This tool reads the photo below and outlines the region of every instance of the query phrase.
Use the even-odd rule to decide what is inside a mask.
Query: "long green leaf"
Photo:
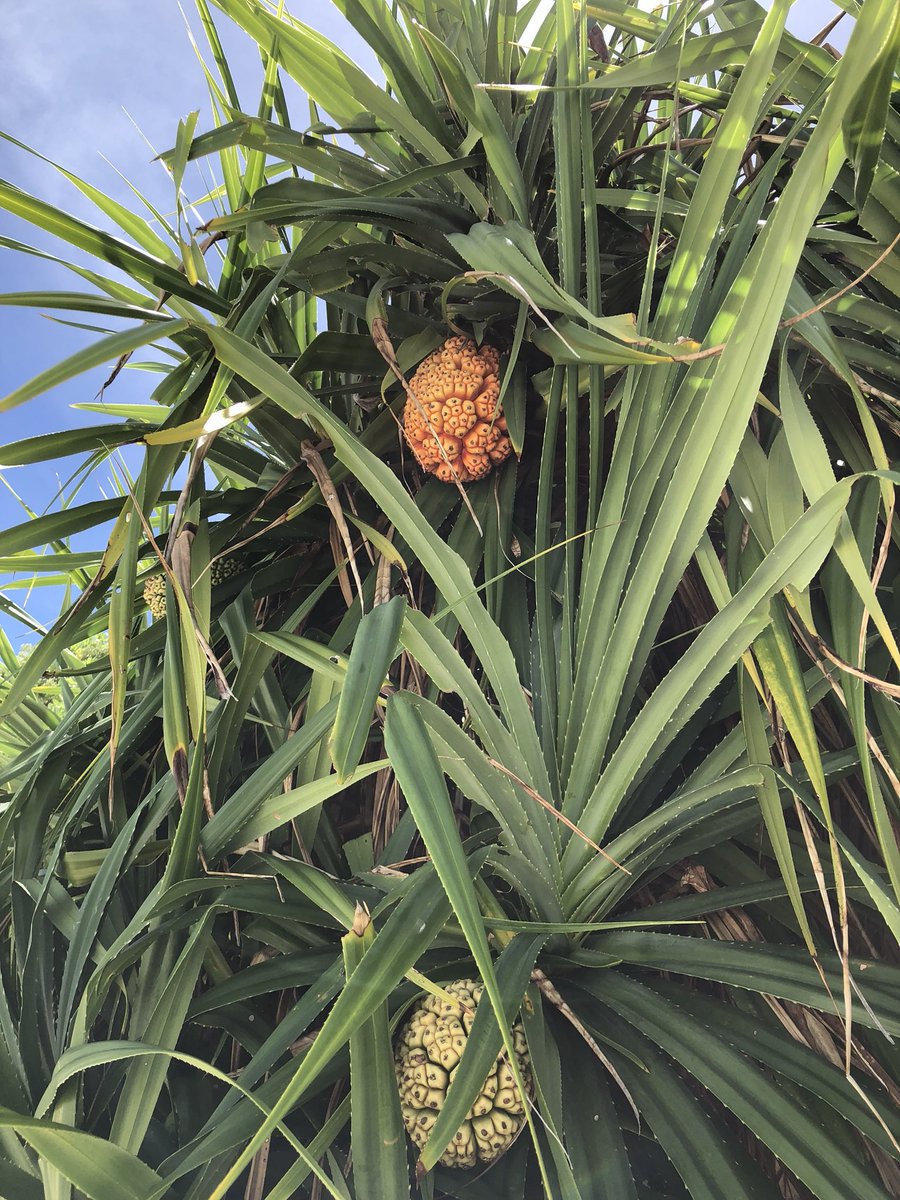
[[[0,1109],[0,1125],[14,1130],[45,1159],[92,1200],[154,1200],[165,1193],[165,1185],[158,1174],[134,1156],[112,1143],[75,1129]]]
[[[31,196],[6,181],[0,180],[0,208],[34,224],[45,232],[57,236],[102,261],[119,268],[129,277],[219,314],[227,313],[227,304],[205,286],[189,284],[185,276],[167,264],[77,219],[55,207]]]
[[[400,1200],[409,1194],[409,1175],[399,1096],[396,1085],[386,1003],[382,1005],[350,1034],[351,1106],[351,1137],[355,1190],[358,1200]],[[363,962],[375,939],[374,928],[367,913],[359,906],[354,924],[342,940],[346,974],[348,979]]]
[[[439,878],[467,940],[501,1031],[506,1052],[520,1091],[525,1095],[525,1087],[517,1062],[511,1032],[504,1024],[504,1002],[494,970],[486,935],[471,878],[471,870],[460,842],[445,781],[421,716],[401,692],[389,703],[385,729],[385,744],[396,774]],[[535,1143],[544,1184],[549,1189],[544,1164],[537,1145],[533,1122],[526,1107],[526,1118]]]
[[[595,943],[598,949],[621,958],[624,962],[718,982],[776,996],[841,1016],[842,970],[835,956],[820,954],[818,962],[823,971],[824,980],[805,951],[786,946],[772,946],[754,943],[724,943],[677,935],[634,931],[599,935]],[[900,977],[898,969],[884,964],[864,961],[851,964],[854,975],[872,1011],[854,1005],[853,1021],[869,1028],[881,1026],[894,1035],[900,1030],[900,1024],[894,1000]]]
[[[849,157],[854,167],[855,177],[854,197],[857,206],[861,211],[868,200],[884,140],[886,119],[896,75],[898,54],[900,56],[900,13],[895,9],[891,17],[884,23],[882,44],[875,52],[867,75],[866,86],[860,89],[857,97],[844,118],[843,131]]]
[[[822,1200],[869,1200],[888,1195],[878,1187],[874,1177],[842,1154],[836,1155],[830,1134],[807,1115],[754,1064],[713,1033],[708,1026],[691,1018],[682,1008],[646,987],[617,974],[611,975],[602,991],[605,1002],[662,1048],[710,1090]]]
[[[354,640],[340,697],[330,740],[331,755],[339,778],[343,780],[356,770],[364,752],[377,698],[384,686],[387,671],[397,652],[397,643],[406,605],[402,597],[396,597],[387,603],[378,605],[363,617]]]

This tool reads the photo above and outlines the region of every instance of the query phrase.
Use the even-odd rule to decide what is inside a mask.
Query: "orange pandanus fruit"
[[[511,450],[506,423],[499,401],[499,351],[485,343],[479,350],[472,340],[459,335],[448,340],[420,364],[410,382],[410,392],[404,409],[403,424],[405,435],[420,466],[445,482],[470,482],[482,478],[507,458]]]

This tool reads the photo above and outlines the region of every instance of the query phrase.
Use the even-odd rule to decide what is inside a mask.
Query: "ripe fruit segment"
[[[423,469],[446,482],[470,482],[482,478],[506,459],[511,450],[506,423],[499,401],[499,352],[493,347],[485,344],[478,350],[472,340],[460,336],[449,339],[421,363],[410,381],[411,396],[407,399],[403,419],[404,432],[416,458]]]
[[[425,1146],[462,1057],[483,987],[474,980],[461,980],[443,987],[454,999],[454,1004],[430,995],[423,998],[413,1010],[395,1045],[395,1066],[404,1122],[410,1136],[420,1150]],[[439,1161],[449,1167],[472,1167],[478,1162],[489,1163],[500,1157],[514,1141],[525,1119],[525,1104],[509,1063],[500,1055],[455,1136]],[[518,1064],[530,1095],[532,1086],[529,1055],[522,1025],[517,1021],[512,1030]]]

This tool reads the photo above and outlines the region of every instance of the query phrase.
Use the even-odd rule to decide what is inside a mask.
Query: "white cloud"
[[[39,21],[30,5],[11,6],[4,16],[6,43],[12,50],[5,59],[3,124],[12,135],[124,201],[127,188],[101,159],[104,155],[139,186],[152,188],[158,201],[166,184],[159,167],[149,167],[152,156],[122,110],[127,105],[148,132],[166,146],[174,135],[173,104],[189,91],[178,83],[187,66],[195,82],[200,75],[190,50],[176,44],[185,42],[175,4],[124,5],[120,0],[81,0],[76,4],[55,0],[43,6]],[[22,187],[96,222],[97,213],[61,176],[40,161],[6,145],[0,149],[4,174]],[[205,101],[202,79],[195,91],[195,105]]]

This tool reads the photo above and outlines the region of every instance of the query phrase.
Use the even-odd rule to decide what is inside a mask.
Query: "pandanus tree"
[[[130,446],[141,466],[119,496],[67,506],[0,533],[3,569],[68,579],[76,597],[21,665],[7,653],[3,685],[1,1194],[18,1198],[497,1197],[871,1200],[900,1191],[896,1037],[900,1032],[896,546],[898,212],[900,11],[891,0],[863,0],[843,54],[785,31],[790,2],[678,3],[652,13],[620,0],[547,6],[495,0],[334,0],[381,63],[377,80],[278,3],[198,0],[212,117],[182,121],[168,153],[177,219],[127,209],[76,179],[100,210],[100,229],[4,183],[4,208],[76,248],[80,291],[18,295],[3,301],[92,314],[112,330],[5,398],[4,411],[91,367],[111,363],[102,424],[4,445],[5,466],[86,454],[89,469]],[[262,53],[266,86],[254,113],[241,104],[216,29],[224,15]],[[148,346],[166,366],[146,406],[117,403],[117,372]],[[108,630],[109,660],[83,662],[70,648]],[[212,192],[195,193],[195,160],[217,176]]]

